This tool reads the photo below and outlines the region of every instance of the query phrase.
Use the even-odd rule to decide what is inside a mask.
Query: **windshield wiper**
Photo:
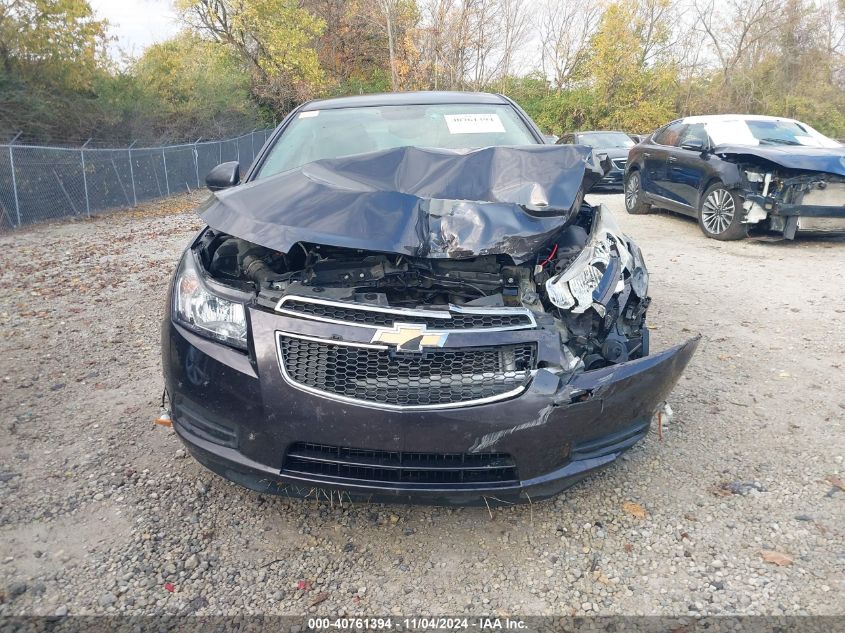
[[[758,139],[760,143],[765,143],[779,145],[790,145],[797,146],[802,144],[798,142],[793,140],[788,139],[768,138],[761,138],[763,139]]]

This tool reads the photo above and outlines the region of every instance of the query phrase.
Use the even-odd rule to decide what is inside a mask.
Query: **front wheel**
[[[625,201],[625,206],[628,213],[636,215],[649,213],[650,209],[650,205],[644,202],[644,197],[641,188],[641,178],[638,171],[631,171],[628,175],[625,181],[624,191]]]
[[[716,183],[707,189],[701,199],[698,216],[699,225],[703,233],[708,237],[724,241],[738,240],[747,237],[747,227],[742,221],[742,199],[734,192],[724,187],[721,183]]]

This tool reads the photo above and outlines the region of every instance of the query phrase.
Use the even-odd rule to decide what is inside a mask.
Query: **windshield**
[[[514,109],[506,105],[454,104],[381,106],[306,111],[302,111],[288,126],[270,151],[257,176],[259,178],[296,168],[313,161],[408,146],[455,149],[470,149],[490,146],[538,144],[538,142]]]
[[[578,135],[578,143],[597,149],[626,148],[634,147],[635,143],[628,135],[620,132],[610,132],[606,133],[587,133]]]
[[[706,130],[715,145],[725,144],[742,145],[779,145],[817,147],[840,147],[839,143],[823,135],[804,123],[788,120],[752,119],[734,119],[705,122]]]

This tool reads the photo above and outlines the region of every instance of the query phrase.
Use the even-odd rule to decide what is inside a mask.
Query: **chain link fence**
[[[86,144],[80,147],[55,147],[19,144],[14,141],[0,145],[0,231],[63,217],[89,217],[94,214],[133,207],[142,202],[195,190],[204,186],[205,175],[217,164],[228,161],[240,161],[244,173],[272,132],[268,129],[254,131],[236,138],[157,147],[92,148]]]

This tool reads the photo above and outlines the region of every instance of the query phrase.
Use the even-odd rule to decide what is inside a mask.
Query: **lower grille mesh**
[[[353,400],[398,407],[453,405],[502,396],[526,386],[535,363],[535,347],[533,343],[485,347],[433,349],[419,354],[397,354],[392,350],[357,347],[280,335],[279,339],[281,359],[289,380],[307,387]]]
[[[307,476],[330,482],[352,482],[390,484],[408,486],[429,484],[470,487],[474,484],[518,484],[517,470],[513,460],[509,455],[496,453],[482,454],[449,453],[445,454],[395,452],[337,447],[308,443],[297,443],[291,446],[285,458],[282,475]]]

